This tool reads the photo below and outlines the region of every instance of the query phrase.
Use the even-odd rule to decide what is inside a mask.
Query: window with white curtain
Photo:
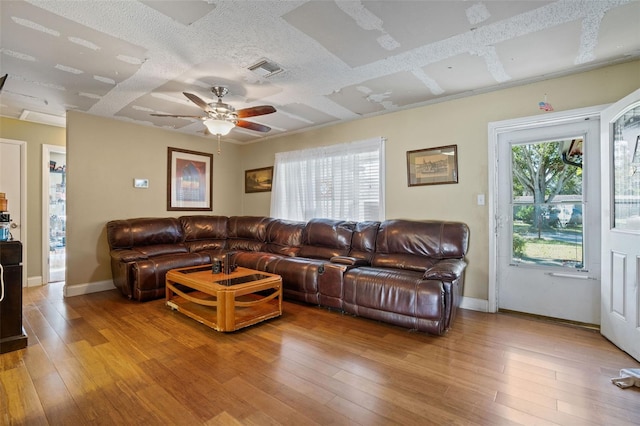
[[[357,221],[374,220],[384,220],[384,138],[373,139],[276,154],[271,199],[271,216],[284,219],[304,221],[314,218],[327,218]]]

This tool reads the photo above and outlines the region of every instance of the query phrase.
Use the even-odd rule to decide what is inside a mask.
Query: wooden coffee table
[[[272,274],[240,267],[230,274],[212,273],[212,265],[172,269],[166,274],[166,305],[218,331],[230,332],[282,315],[282,278],[278,275]]]

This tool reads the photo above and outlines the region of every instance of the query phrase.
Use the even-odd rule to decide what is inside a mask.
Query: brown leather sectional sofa
[[[109,221],[107,231],[114,284],[126,296],[134,300],[143,301],[165,297],[165,274],[170,269],[211,263],[211,259],[232,251],[235,264],[280,275],[283,280],[284,298],[337,309],[344,312],[438,335],[444,334],[450,327],[460,302],[466,264],[464,257],[468,250],[469,229],[463,222],[390,220],[380,222],[355,222],[325,219],[313,219],[308,222],[294,222],[266,217],[193,215],[176,218],[141,218]]]

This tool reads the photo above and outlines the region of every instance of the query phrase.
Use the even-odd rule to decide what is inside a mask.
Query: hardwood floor
[[[30,340],[27,349],[0,355],[0,424],[59,425],[108,424],[208,425],[341,424],[382,425],[474,424],[487,425],[517,424],[614,425],[640,424],[640,388],[620,389],[609,382],[623,368],[640,368],[640,364],[608,342],[596,331],[504,314],[490,314],[461,310],[448,336],[435,337],[307,305],[284,302],[284,316],[231,334],[219,333],[165,307],[162,300],[143,303],[130,302],[114,291],[62,299],[60,283],[24,291],[24,325]]]

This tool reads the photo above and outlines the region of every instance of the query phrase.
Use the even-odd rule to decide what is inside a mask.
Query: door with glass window
[[[602,141],[601,162],[603,182],[602,189],[603,208],[602,213],[602,317],[601,332],[606,337],[637,360],[640,360],[640,292],[638,288],[640,281],[640,89],[607,108],[602,114]]]
[[[498,139],[498,202],[496,220],[498,266],[497,270],[498,308],[589,324],[600,324],[600,293],[599,150],[599,124],[597,119],[581,119],[566,123],[504,132]]]

